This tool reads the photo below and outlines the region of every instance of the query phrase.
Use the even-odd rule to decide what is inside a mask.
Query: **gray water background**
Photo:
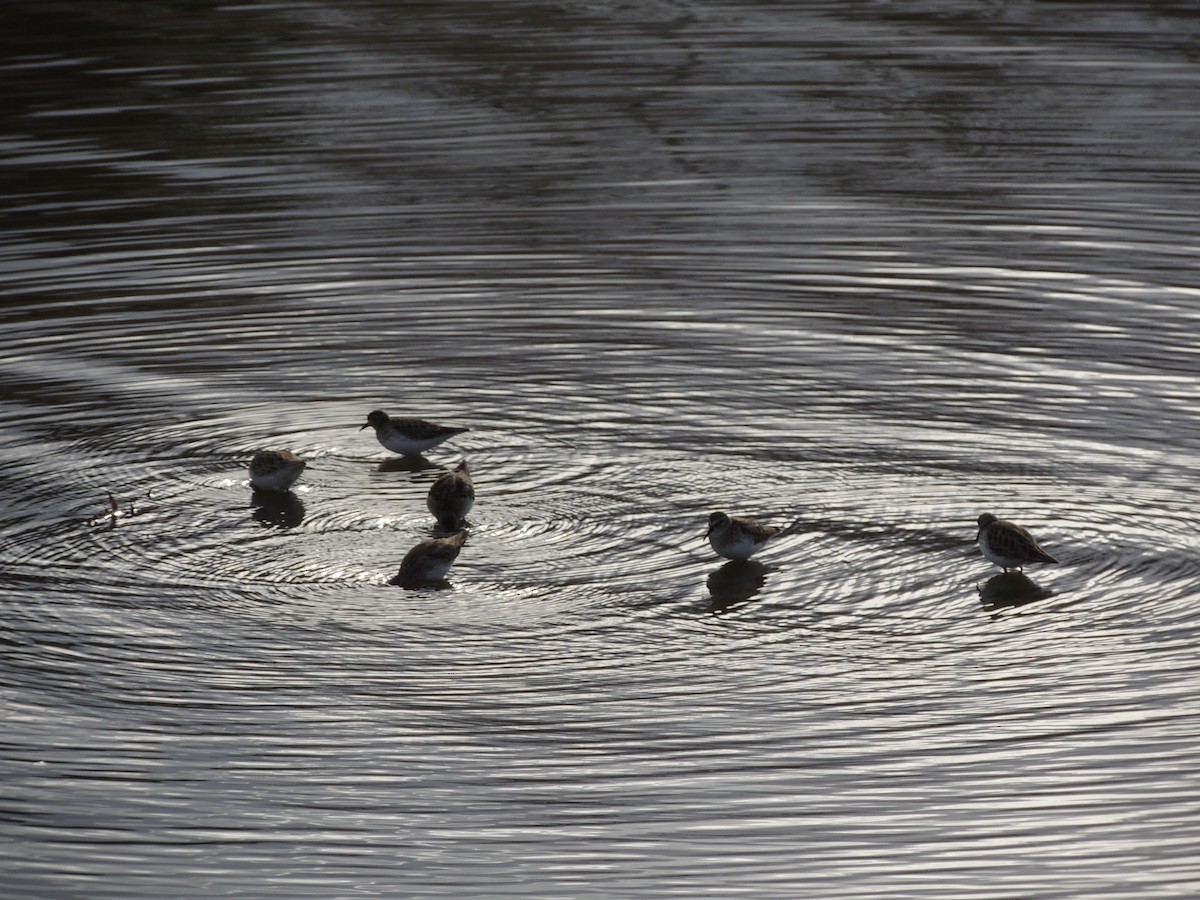
[[[1200,468],[1199,16],[1192,4],[1071,2],[741,3],[49,2],[1,7],[0,266],[0,861],[6,897],[1172,897],[1200,892],[1197,472]],[[435,533],[423,501],[432,479],[463,457],[477,474],[471,537],[443,590],[405,591],[387,584],[409,546]],[[373,407],[472,427],[418,463],[401,462],[358,428]],[[1025,524],[1061,562],[1001,578],[971,543],[984,510]],[[797,527],[745,567],[725,565],[702,539],[713,508]],[[252,493],[244,464],[261,447],[289,447],[310,460],[304,478],[282,499]]]

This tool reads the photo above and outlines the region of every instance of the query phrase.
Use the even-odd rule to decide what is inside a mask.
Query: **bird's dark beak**
[[[715,524],[711,524],[708,528],[705,534],[705,539],[711,536],[712,531],[715,529]]]
[[[983,529],[980,527],[977,531],[975,541],[978,542]]]
[[[369,427],[370,423],[365,423],[367,424],[362,425],[359,430],[363,430],[367,427]]]

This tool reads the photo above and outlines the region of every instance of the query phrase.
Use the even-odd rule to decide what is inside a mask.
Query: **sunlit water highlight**
[[[96,1],[64,22],[55,3],[9,13],[1,167],[18,178],[4,201],[0,464],[5,794],[0,855],[11,897],[352,896],[1175,896],[1196,890],[1198,845],[1195,474],[1200,468],[1200,391],[1194,16],[1166,5],[1126,12],[1100,4],[762,5],[407,6],[361,1],[161,11]],[[406,591],[388,584],[407,548],[437,532],[423,502],[434,477],[467,457],[479,491],[466,548],[440,590]],[[978,513],[990,510],[1028,526],[1061,563],[1001,576],[972,545]],[[472,427],[418,461],[396,459],[359,428],[374,407]],[[714,508],[795,526],[745,565],[715,558],[702,535]],[[245,463],[263,446],[292,448],[309,466],[290,494],[251,491]]]

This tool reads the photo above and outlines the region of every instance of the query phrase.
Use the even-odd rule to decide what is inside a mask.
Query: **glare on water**
[[[5,171],[0,433],[5,808],[0,855],[11,897],[353,896],[1166,896],[1192,893],[1200,880],[1194,599],[1200,584],[1194,513],[1200,439],[1196,198],[1199,79],[1191,18],[1182,7],[1096,4],[408,4],[352,2],[147,8],[102,1],[11,9],[4,34]],[[408,548],[440,532],[425,504],[431,483],[466,458],[476,487],[469,539],[442,585],[407,591],[390,583]],[[1001,574],[972,544],[983,511],[1026,525],[1059,562]],[[417,458],[396,456],[359,427],[373,408],[471,428]],[[703,535],[714,509],[790,528],[746,563],[718,558]],[[290,492],[252,491],[246,465],[257,450],[287,448],[308,462]]]

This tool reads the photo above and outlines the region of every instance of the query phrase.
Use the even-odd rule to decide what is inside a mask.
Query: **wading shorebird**
[[[709,516],[706,536],[715,552],[721,556],[733,560],[744,561],[763,548],[772,537],[783,531],[780,527],[761,524],[750,518],[729,515],[717,510]]]
[[[282,492],[288,490],[304,470],[306,464],[304,460],[289,450],[266,450],[255,453],[249,465],[250,485],[256,489]]]
[[[418,418],[391,417],[382,410],[374,410],[368,415],[366,424],[360,427],[360,431],[368,427],[374,428],[377,439],[382,446],[397,453],[408,456],[417,456],[455,435],[468,431],[468,427],[447,426],[434,423]]]
[[[1024,565],[1035,562],[1046,563],[1059,562],[1044,550],[1027,530],[1011,522],[1000,519],[992,513],[983,513],[977,520],[979,528],[976,538],[983,556],[1006,572],[1010,569],[1021,570]]]
[[[475,490],[466,459],[451,471],[444,473],[432,484],[427,497],[427,507],[437,520],[440,527],[448,531],[460,529],[473,505],[475,497]]]
[[[457,558],[469,534],[465,531],[461,531],[448,537],[430,539],[417,544],[405,556],[396,576],[392,579],[392,583],[408,588],[431,584],[443,580]]]

